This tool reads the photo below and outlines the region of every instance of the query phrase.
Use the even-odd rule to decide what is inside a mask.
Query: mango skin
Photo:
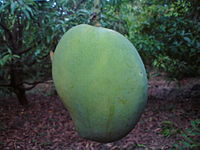
[[[109,29],[82,24],[74,27],[64,34],[56,48],[52,63],[52,70],[54,83],[58,93],[67,109],[68,109],[78,132],[82,137],[102,143],[112,142],[120,139],[128,134],[132,130],[139,119],[145,107],[147,100],[147,78],[145,69],[142,61],[138,53],[129,40],[119,33]]]

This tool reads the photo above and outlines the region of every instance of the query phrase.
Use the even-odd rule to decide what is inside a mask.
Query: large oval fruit
[[[82,137],[100,142],[109,142],[117,140],[123,137],[129,133],[137,122],[143,110],[144,110],[147,98],[147,81],[145,69],[141,59],[133,45],[123,36],[119,33],[112,30],[100,27],[95,27],[83,24],[72,28],[67,32],[64,35],[57,46],[53,59],[53,79],[58,93],[68,110],[75,124],[77,130]]]

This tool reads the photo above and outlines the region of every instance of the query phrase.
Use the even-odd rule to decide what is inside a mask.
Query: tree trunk
[[[25,90],[25,89],[22,83],[23,81],[23,76],[22,78],[23,72],[22,68],[21,70],[21,66],[20,62],[15,63],[14,65],[13,61],[10,67],[11,71],[10,69],[11,73],[10,71],[11,79],[11,85],[13,89],[13,91],[16,95],[18,99],[20,105],[21,104],[22,106],[26,106],[28,105],[28,101],[26,97]]]
[[[14,92],[16,95],[20,104],[23,106],[27,106],[28,105],[28,101],[26,97],[25,90],[23,88],[17,87],[19,88],[15,88],[14,91]]]

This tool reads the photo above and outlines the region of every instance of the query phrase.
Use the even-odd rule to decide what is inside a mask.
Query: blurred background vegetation
[[[51,79],[51,64],[49,56],[50,51],[54,51],[57,44],[61,36],[71,27],[80,24],[92,24],[91,18],[94,14],[94,7],[93,0],[0,0],[0,89],[0,95],[3,96],[11,92],[17,95],[20,104],[26,105],[27,103],[25,92],[33,88],[39,83],[44,82]],[[167,74],[170,79],[180,80],[187,77],[194,77],[200,75],[200,20],[199,16],[200,8],[200,1],[198,0],[144,0],[101,0],[100,23],[104,27],[113,29],[125,35],[134,45],[140,54],[146,66],[163,71]]]

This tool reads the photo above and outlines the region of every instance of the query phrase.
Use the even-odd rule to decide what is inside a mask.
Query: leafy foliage
[[[162,131],[161,129],[161,134],[165,136],[165,137],[169,137],[177,134],[180,133],[180,130],[175,126],[173,122],[169,121],[163,121],[161,125],[163,125],[161,127]]]
[[[200,134],[200,119],[196,119],[191,121],[191,127],[186,129],[181,129],[176,126],[175,125],[173,122],[169,121],[164,121],[162,122],[162,126],[161,135],[162,133],[165,137],[176,136],[180,136],[181,138],[182,139],[172,146],[174,147],[170,149],[172,150],[174,149],[178,150],[193,149],[199,149],[200,147],[200,140],[199,142]]]
[[[188,1],[184,0],[170,1],[160,1],[156,0],[150,1],[146,0],[138,1],[127,1],[118,1],[117,6],[112,6],[111,9],[107,9],[110,11],[105,11],[105,16],[112,21],[114,19],[116,23],[111,23],[110,27],[124,34],[126,34],[136,47],[142,56],[142,57],[146,64],[151,65],[157,68],[168,72],[169,76],[172,78],[180,79],[186,76],[196,76],[200,75],[200,36],[199,38],[200,29],[199,27],[200,23],[198,11],[200,9],[198,1]]]
[[[0,46],[1,50],[0,57],[0,65],[1,69],[0,74],[0,86],[4,88],[7,87],[12,87],[8,88],[16,93],[19,93],[15,91],[19,89],[22,91],[31,89],[38,83],[43,82],[51,78],[51,63],[49,57],[49,52],[54,50],[58,41],[63,34],[65,32],[71,27],[78,24],[83,23],[87,23],[89,18],[90,12],[84,9],[88,3],[84,0],[76,1],[55,0],[44,2],[37,2],[33,0],[10,0],[8,1],[0,1]]]
[[[182,150],[187,149],[191,149],[196,150],[200,148],[200,139],[199,141],[200,137],[200,119],[195,119],[197,120],[192,120],[191,123],[191,127],[187,129],[184,131],[182,131],[181,138],[182,136],[183,140],[179,141],[180,142],[174,145],[175,149]]]

